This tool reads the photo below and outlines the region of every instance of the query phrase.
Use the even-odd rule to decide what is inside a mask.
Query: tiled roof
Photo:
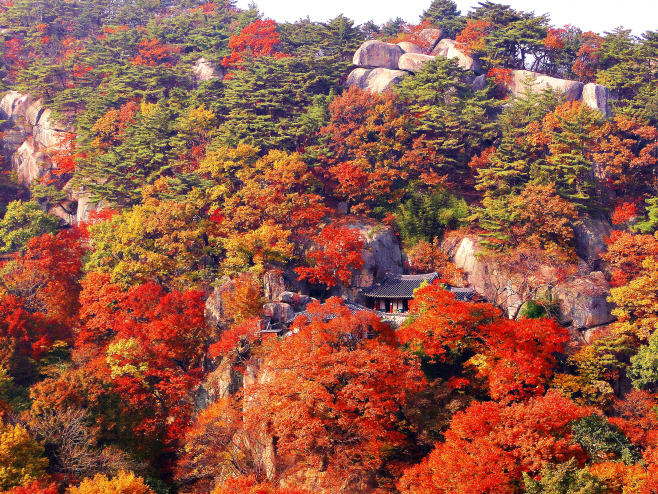
[[[363,296],[375,298],[413,298],[413,293],[415,289],[419,288],[423,282],[431,283],[438,278],[438,274],[435,272],[431,273],[418,275],[405,275],[389,274],[379,283],[362,290]]]
[[[465,288],[451,287],[449,291],[455,294],[455,300],[462,301],[470,301],[473,297],[475,293],[473,289]]]
[[[345,306],[349,309],[352,314],[356,314],[358,312],[374,312],[374,311],[363,306],[347,300],[344,300],[343,302]],[[295,319],[301,316],[305,316],[311,318],[315,315],[308,311],[304,311],[295,314]],[[327,321],[339,317],[339,315],[331,313],[324,316],[324,320]]]

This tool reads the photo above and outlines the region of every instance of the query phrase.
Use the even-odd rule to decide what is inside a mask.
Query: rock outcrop
[[[369,69],[363,68],[357,68],[349,74],[347,81],[347,86],[356,86],[362,89],[366,89],[377,93],[382,92],[400,82],[404,77],[408,75],[408,72],[400,70],[392,70],[384,68]]]
[[[476,71],[480,69],[480,65],[477,60],[467,55],[458,48],[454,40],[441,39],[441,30],[435,29],[426,29],[420,32],[421,39],[426,39],[432,55],[426,55],[424,50],[411,42],[402,42],[397,45],[374,40],[364,42],[354,55],[353,64],[358,67],[349,74],[346,84],[350,86],[354,86],[374,92],[383,92],[399,82],[410,73],[418,72],[427,61],[433,59],[438,55],[450,58],[456,58],[463,69]]]
[[[54,168],[51,157],[60,147],[62,142],[70,130],[67,126],[51,119],[51,109],[44,108],[41,100],[35,100],[28,94],[9,91],[0,101],[0,120],[5,120],[0,127],[2,134],[0,141],[0,153],[16,172],[21,183],[27,187]],[[103,208],[102,204],[90,204],[88,195],[84,192],[65,186],[69,197],[48,211],[70,224],[77,224],[88,220],[89,213]]]
[[[615,306],[607,301],[610,294],[610,285],[600,271],[571,276],[566,279],[556,278],[543,288],[543,296],[551,296],[559,305],[559,318],[562,323],[579,330],[600,326],[614,321],[615,317],[610,313]],[[468,283],[487,300],[496,301],[511,313],[515,311],[524,295],[518,296],[513,278],[509,273],[505,273],[496,262],[486,260],[479,255],[482,250],[477,236],[452,237],[442,243],[442,250],[448,254],[457,267],[465,272]],[[538,270],[550,272],[551,268],[547,266]]]
[[[290,304],[282,302],[269,302],[263,306],[263,315],[270,318],[273,322],[277,322],[288,323],[294,319],[294,309]]]
[[[237,392],[242,386],[242,374],[236,370],[230,361],[224,361],[218,368],[208,374],[203,381],[198,387],[195,393],[195,408],[198,410],[203,410],[220,399],[225,398]]]
[[[60,144],[68,129],[58,123],[51,120],[51,112],[43,107],[41,100],[35,100],[28,94],[24,94],[13,91],[9,91],[0,101],[0,119],[5,121],[0,128],[3,132],[1,143],[3,156],[17,173],[21,183],[28,187],[35,180],[47,173],[53,166],[49,156]]]
[[[369,68],[382,68],[396,70],[398,69],[398,62],[400,57],[404,52],[402,48],[396,44],[388,43],[376,40],[371,40],[363,43],[359,49],[354,53],[353,62],[354,66]]]
[[[289,291],[285,291],[280,294],[278,298],[279,302],[285,303],[291,305],[295,312],[303,311],[308,304],[315,299],[307,295],[295,293]]]
[[[360,288],[371,286],[375,282],[381,280],[386,273],[403,274],[403,264],[402,253],[399,242],[392,227],[365,221],[354,221],[346,224],[346,227],[359,230],[365,241],[364,248],[362,252],[364,263],[360,271],[355,274],[352,283],[353,287]]]
[[[479,61],[463,52],[458,46],[457,42],[455,40],[447,39],[442,39],[431,52],[431,55],[436,56],[442,56],[449,59],[457,59],[459,66],[466,70],[471,70],[476,72],[481,69],[481,65]]]
[[[404,53],[417,54],[423,54],[424,50],[413,43],[409,42],[402,42],[398,43],[398,45],[403,51]]]
[[[523,96],[528,88],[534,93],[540,92],[548,88],[550,88],[565,95],[567,101],[578,101],[582,96],[584,84],[580,82],[561,79],[548,76],[535,72],[524,70],[512,70],[511,75],[512,77],[508,87],[512,95],[517,97]]]
[[[405,53],[400,57],[399,62],[399,69],[410,72],[415,73],[421,70],[425,63],[436,58],[433,56],[416,53]]]
[[[194,76],[197,83],[206,81],[215,78],[224,78],[224,71],[222,67],[216,67],[209,61],[202,57],[195,62],[192,67],[192,72]]]
[[[614,99],[610,90],[610,89],[605,86],[593,83],[589,83],[584,85],[582,93],[582,101],[591,108],[600,111],[603,116],[607,118],[612,115],[611,101],[615,100]]]
[[[443,33],[441,29],[435,28],[427,28],[420,31],[418,37],[423,40],[428,44],[430,53],[438,43],[443,37]]]
[[[574,232],[576,252],[579,257],[588,263],[591,267],[597,267],[602,255],[607,249],[607,245],[604,240],[611,235],[613,228],[608,222],[589,218],[583,218],[573,225]]]
[[[600,326],[613,322],[616,318],[610,314],[615,305],[607,301],[610,294],[610,286],[602,272],[596,271],[591,273],[557,285],[554,290],[554,295],[559,301],[559,313],[558,318],[562,325],[570,325],[579,330]]]

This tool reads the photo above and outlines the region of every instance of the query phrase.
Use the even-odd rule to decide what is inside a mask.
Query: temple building
[[[432,284],[439,277],[438,273],[434,272],[428,274],[410,275],[388,274],[378,283],[360,291],[367,298],[366,307],[380,312],[391,313],[407,313],[409,310],[409,301],[414,298],[414,291],[424,283]],[[452,287],[447,287],[447,289],[454,293],[457,300],[468,301],[473,297],[474,293],[472,289]]]

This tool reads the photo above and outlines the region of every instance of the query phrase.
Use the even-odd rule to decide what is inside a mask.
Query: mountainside
[[[646,494],[658,492],[658,333],[658,31],[635,36],[621,27],[607,34],[551,25],[551,19],[485,0],[463,14],[452,0],[433,0],[416,25],[398,19],[358,25],[343,15],[325,22],[277,23],[230,0],[14,0],[0,3],[0,493],[407,494]]]

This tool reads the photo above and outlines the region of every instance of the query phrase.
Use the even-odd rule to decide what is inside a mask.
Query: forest
[[[358,25],[344,15],[322,22],[278,23],[262,15],[254,3],[246,10],[227,0],[0,0],[0,494],[658,494],[658,30],[636,35],[624,27],[598,34],[487,0],[462,13],[452,0],[432,0],[415,25],[400,18]],[[419,284],[403,322],[394,324],[363,305],[362,291],[396,268],[396,275],[438,273],[437,281]],[[369,45],[414,54],[421,63],[380,92],[349,81],[381,70],[357,58]],[[599,107],[539,80],[594,88],[607,97]],[[450,287],[466,287],[477,293],[473,300],[461,300]],[[536,75],[522,90],[513,89],[520,74]]]

